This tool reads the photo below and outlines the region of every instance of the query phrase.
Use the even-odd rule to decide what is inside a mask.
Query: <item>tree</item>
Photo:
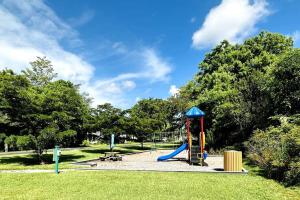
[[[56,75],[54,72],[50,61],[45,58],[39,58],[31,63],[32,69],[27,69],[20,75],[15,73],[11,70],[4,70],[0,72],[0,131],[6,134],[5,142],[9,145],[11,149],[23,149],[34,148],[37,152],[39,158],[43,164],[42,155],[46,148],[52,148],[56,144],[64,146],[72,146],[80,144],[82,140],[86,138],[86,131],[84,124],[89,113],[89,105],[84,96],[80,94],[78,86],[68,81],[61,80],[51,81]]]
[[[37,60],[30,62],[31,68],[27,68],[27,69],[21,72],[31,81],[33,85],[38,86],[43,86],[52,81],[57,75],[54,71],[51,61],[47,60],[46,57],[40,58],[42,57],[37,57]]]
[[[122,127],[122,125],[120,121],[123,117],[123,113],[121,109],[113,107],[110,103],[104,103],[106,104],[99,105],[95,108],[91,108],[91,114],[92,118],[90,119],[88,123],[90,124],[90,130],[95,131],[93,132],[99,131],[107,138],[109,138],[112,133],[116,134],[116,136],[123,132]]]
[[[11,134],[18,134],[25,129],[27,125],[25,116],[33,112],[30,93],[29,91],[30,87],[30,82],[23,75],[19,75],[15,74],[12,70],[4,70],[0,72],[0,108],[1,112],[0,113],[0,131],[6,133],[8,137]]]
[[[80,94],[77,86],[68,81],[59,80],[57,81],[51,82],[44,86],[40,93],[32,100],[34,105],[38,108],[36,112],[27,117],[31,119],[28,123],[28,133],[32,134],[35,138],[37,151],[40,158],[45,148],[52,148],[56,143],[64,146],[79,145],[86,137],[86,133],[83,124],[88,111],[88,106],[83,98]]]
[[[167,127],[167,109],[164,109],[164,105],[166,105],[165,101],[161,99],[154,99],[150,98],[148,99],[144,99],[138,102],[130,109],[129,114],[128,120],[129,126],[133,135],[137,138],[139,142],[141,142],[142,147],[145,140],[151,138],[152,134],[156,131],[160,131]]]
[[[300,53],[300,49],[295,49],[290,51],[289,51],[281,57],[273,68],[271,72],[272,78],[271,85],[272,97],[274,100],[274,104],[276,114],[292,115],[300,112]]]
[[[189,105],[196,105],[206,112],[206,133],[208,146],[216,148],[220,148],[231,145],[239,145],[248,138],[255,129],[260,128],[268,127],[268,118],[274,114],[272,99],[269,82],[273,78],[270,72],[277,62],[279,57],[292,49],[293,41],[288,37],[278,34],[263,32],[256,36],[246,40],[243,44],[237,45],[233,45],[226,41],[222,42],[214,48],[211,52],[207,54],[199,66],[199,70],[194,79],[189,82],[180,90],[180,94],[185,95],[190,101]]]
[[[17,136],[16,139],[16,145],[19,150],[26,150],[33,149],[35,145],[34,142],[34,137],[31,135],[24,135],[22,136]]]

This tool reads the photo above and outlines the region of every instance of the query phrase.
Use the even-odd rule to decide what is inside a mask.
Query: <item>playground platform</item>
[[[124,155],[122,161],[105,161],[95,160],[85,163],[95,166],[89,169],[94,170],[118,170],[141,171],[155,171],[178,172],[223,172],[223,156],[210,156],[205,160],[206,166],[190,165],[186,162],[187,155],[187,151],[183,151],[172,159],[166,160],[167,161],[158,162],[157,159],[160,156],[168,154],[172,152],[172,150],[158,150],[154,151],[151,151],[129,155]]]

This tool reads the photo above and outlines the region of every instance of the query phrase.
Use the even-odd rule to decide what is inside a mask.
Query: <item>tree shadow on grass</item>
[[[4,157],[0,158],[0,164],[16,164],[28,166],[33,165],[39,165],[40,163],[40,161],[37,155],[27,155],[23,156],[14,156]],[[81,155],[61,155],[59,161],[62,162],[73,162],[85,156]],[[50,164],[54,163],[52,159],[53,159],[53,155],[51,154],[45,154],[42,156],[42,160],[43,160],[45,164]]]
[[[285,187],[295,186],[296,185],[292,185],[288,186],[286,183],[282,182],[283,178],[283,171],[277,170],[279,169],[274,169],[274,171],[270,173],[272,174],[267,174],[267,172],[257,166],[255,163],[251,162],[251,160],[247,159],[245,159],[243,163],[243,164],[247,166],[245,166],[248,171],[249,169],[249,174],[255,175],[263,177],[267,179],[274,180],[279,183],[283,185]]]
[[[84,150],[81,150],[81,152],[87,153],[98,154],[100,155],[105,153],[106,152],[110,152],[110,149],[88,149]],[[116,149],[112,150],[115,152],[119,152],[121,154],[125,154],[134,152],[133,150],[125,148],[126,147],[122,147],[122,149]],[[133,149],[136,150],[136,148]]]
[[[249,172],[251,174],[265,177],[266,178],[267,178],[265,173],[264,170],[260,169],[256,164],[252,162],[248,159],[244,159],[246,160],[243,160],[243,164],[246,165],[245,167]]]
[[[156,148],[158,149],[165,150],[173,150],[178,148],[181,144],[156,144]]]
[[[128,150],[128,151],[131,150],[131,152],[135,150],[149,150],[152,148],[148,146],[144,146],[143,148],[139,145],[133,145],[135,146],[131,145],[129,146],[122,146],[119,148],[126,149],[125,151]]]

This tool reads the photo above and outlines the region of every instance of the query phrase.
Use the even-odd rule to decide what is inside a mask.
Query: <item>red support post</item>
[[[190,121],[188,118],[186,122],[187,131],[187,135],[188,149],[188,158],[190,162],[191,152],[190,154],[191,146],[190,141],[191,137],[190,130]]]
[[[203,156],[204,150],[204,140],[203,142],[204,136],[204,118],[203,115],[200,119],[201,131],[201,152]]]

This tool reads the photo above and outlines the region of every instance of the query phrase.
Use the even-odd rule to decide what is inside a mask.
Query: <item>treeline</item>
[[[181,118],[176,117],[177,109],[176,104],[174,104],[172,99],[168,100],[157,99],[153,98],[143,99],[139,101],[131,108],[126,110],[122,110],[114,107],[108,103],[90,109],[90,115],[85,125],[90,132],[95,132],[100,131],[105,140],[110,137],[110,134],[114,133],[116,136],[116,141],[120,140],[119,135],[126,135],[128,139],[135,138],[135,141],[140,142],[142,146],[145,141],[152,141],[153,136],[155,132],[162,131],[172,131],[176,129],[180,126],[181,122]]]
[[[151,139],[154,132],[175,129],[172,125],[174,122],[173,117],[177,111],[173,103],[169,100],[155,99],[145,99],[140,101],[130,109],[124,110],[114,107],[109,103],[97,106],[95,109],[90,106],[91,100],[88,96],[84,95],[79,92],[79,85],[76,85],[69,81],[61,80],[55,80],[57,75],[54,71],[50,61],[45,58],[38,57],[36,61],[30,63],[30,67],[18,74],[9,69],[2,70],[0,73],[0,150],[4,150],[5,145],[10,150],[24,150],[35,149],[42,162],[42,155],[45,149],[52,148],[56,145],[63,147],[72,147],[81,145],[83,141],[87,139],[89,133],[100,132],[103,140],[106,140],[113,132],[116,136],[117,141],[122,133],[135,139],[143,145],[144,141]]]
[[[206,111],[206,140],[210,149],[233,148],[248,152],[248,157],[262,168],[267,176],[283,181],[287,184],[299,184],[300,180],[300,100],[300,49],[294,48],[292,39],[281,34],[262,32],[260,34],[247,40],[242,44],[231,44],[227,41],[223,41],[208,53],[199,65],[199,71],[191,81],[181,88],[179,97],[189,102],[189,106],[195,105]]]

